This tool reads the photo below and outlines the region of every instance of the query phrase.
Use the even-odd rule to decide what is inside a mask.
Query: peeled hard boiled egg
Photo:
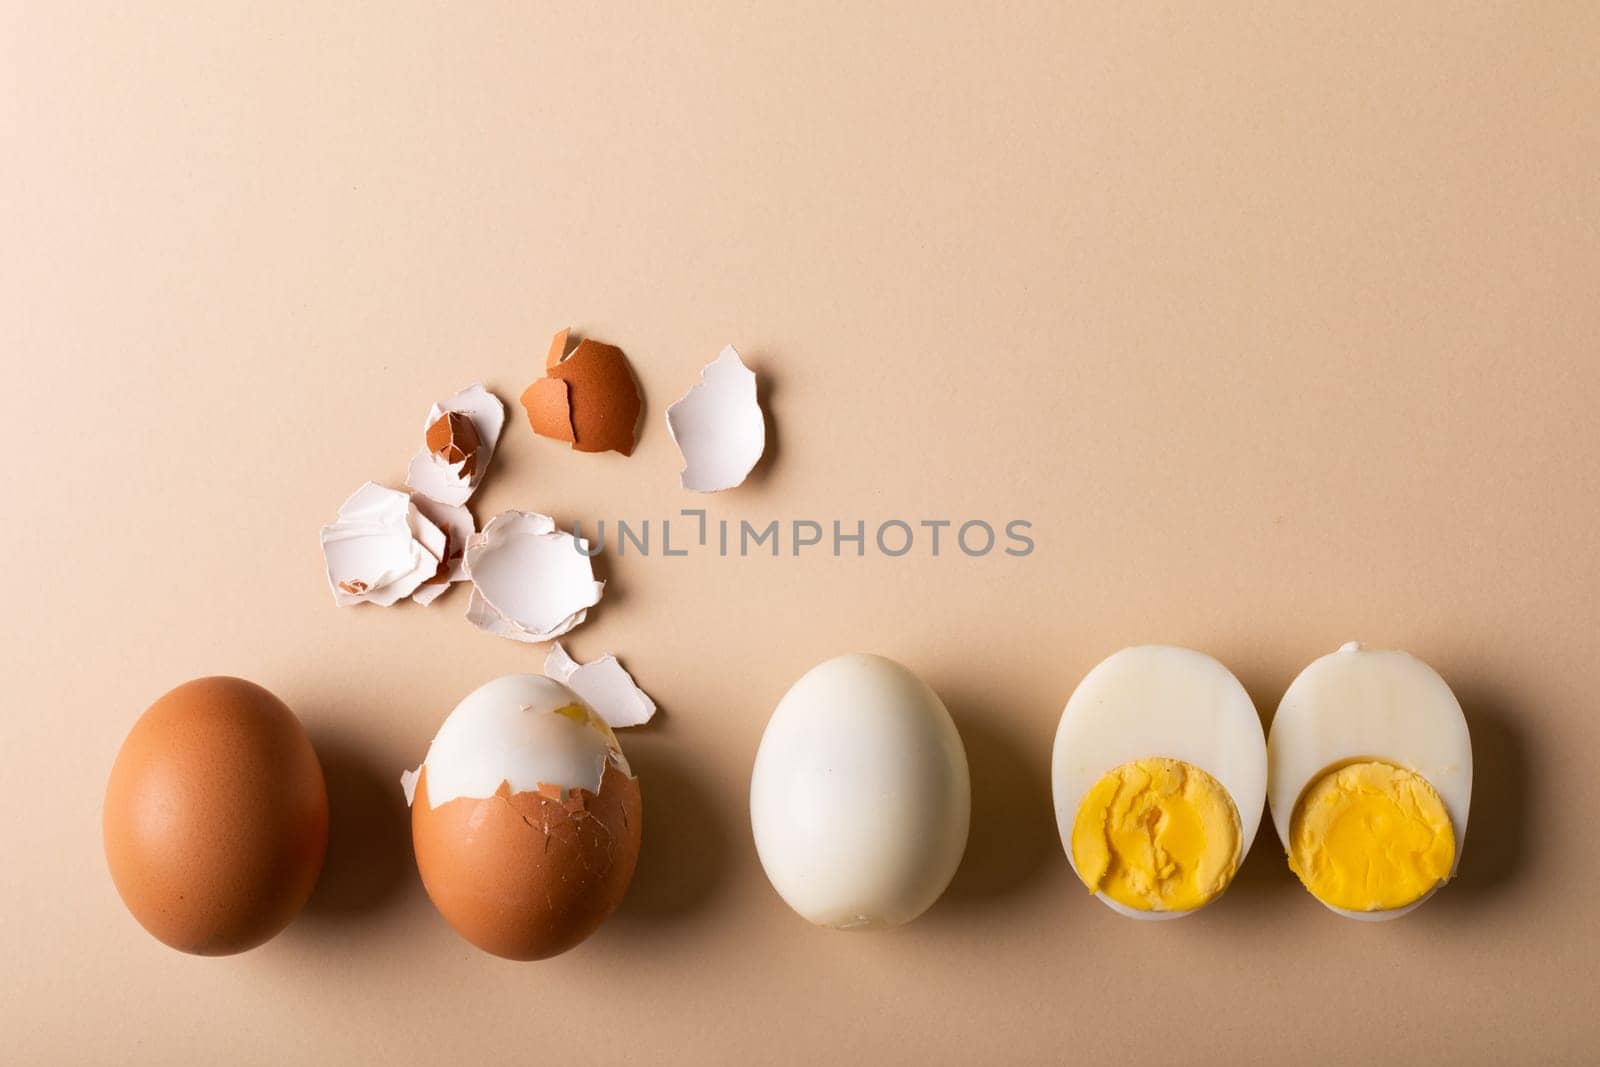
[[[970,820],[970,782],[964,746],[948,711],[935,693],[912,671],[882,656],[855,654],[828,660],[805,674],[782,698],[761,739],[751,780],[751,823],[760,860],[773,887],[794,910],[814,924],[841,929],[879,928],[909,922],[931,906],[949,884],[964,853]]]
[[[1472,782],[1472,749],[1464,715],[1451,689],[1431,667],[1406,652],[1366,649],[1353,642],[1313,662],[1291,683],[1276,712],[1268,744],[1270,805],[1275,828],[1288,853],[1290,865],[1307,889],[1330,909],[1348,917],[1370,920],[1392,919],[1415,909],[1456,872],[1464,844]]]
[[[611,728],[575,692],[555,680],[537,675],[510,675],[486,683],[463,699],[442,724],[419,770],[401,776],[412,806],[414,850],[423,885],[437,910],[462,937],[487,952],[513,960],[545,959],[574,947],[596,930],[619,903],[631,880],[641,846],[641,793]]]
[[[188,682],[163,695],[138,720],[121,747],[111,772],[103,809],[103,841],[111,876],[127,908],[145,929],[167,945],[196,955],[217,956],[242,952],[269,940],[292,921],[308,900],[322,868],[328,835],[328,799],[319,761],[298,719],[282,701],[260,686],[234,677],[207,677]]]
[[[1143,920],[1186,915],[1218,897],[1227,889],[1258,828],[1267,784],[1266,748],[1257,712],[1245,689],[1220,662],[1195,650],[1142,645],[1117,652],[1094,667],[1071,695],[1063,712],[1054,743],[1052,781],[1059,831],[1072,868],[1093,894],[1120,914]]]

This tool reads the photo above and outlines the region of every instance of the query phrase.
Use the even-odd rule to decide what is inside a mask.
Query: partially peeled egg
[[[486,952],[512,960],[542,960],[573,948],[597,930],[621,900],[632,878],[641,845],[641,792],[610,726],[570,688],[545,676],[513,675],[491,681],[467,696],[444,721],[419,770],[401,776],[412,806],[413,841],[419,873],[432,904],[459,935]]]

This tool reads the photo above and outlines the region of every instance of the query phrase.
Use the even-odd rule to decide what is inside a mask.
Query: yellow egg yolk
[[[614,732],[610,726],[595,713],[585,706],[577,704],[570,704],[553,709],[553,713],[567,718],[581,725],[585,725],[601,734],[611,748],[619,748]]]
[[[1416,901],[1448,878],[1455,859],[1455,840],[1451,820],[1439,795],[1423,776],[1384,761],[1368,760],[1335,767],[1324,772],[1303,791],[1291,819],[1289,865],[1308,890],[1325,904],[1352,911],[1377,911],[1403,907]]]
[[[1184,911],[1200,907],[1222,893],[1234,875],[1241,857],[1241,831],[1238,813],[1228,792],[1212,776],[1181,760],[1152,757],[1127,763],[1105,774],[1082,800],[1075,817],[1071,840],[1075,868],[1088,888],[1130,908],[1147,911]]]

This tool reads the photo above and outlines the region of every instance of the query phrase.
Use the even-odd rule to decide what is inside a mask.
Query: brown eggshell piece
[[[615,451],[630,456],[636,444],[636,432],[642,404],[636,381],[622,351],[615,346],[584,338],[568,357],[549,370],[550,377],[564,380],[568,384],[575,449],[587,452]]]
[[[590,452],[614,451],[630,456],[635,446],[642,405],[638,384],[623,353],[618,347],[589,339],[581,340],[569,355],[566,350],[571,331],[563,330],[554,336],[546,360],[546,378],[534,382],[521,396],[533,430],[543,436],[571,442],[575,450]],[[547,381],[565,382],[565,389],[559,394]]]
[[[620,902],[632,878],[640,847],[642,804],[638,781],[607,763],[598,793],[552,789],[511,793],[506,783],[493,798],[455,798],[434,809],[428,801],[426,766],[418,780],[412,806],[415,858],[427,893],[441,915],[464,939],[491,954],[518,961],[546,959],[576,946],[596,930]]]
[[[552,342],[547,354],[546,367],[547,373],[553,370],[565,356],[570,334],[570,329],[563,329],[554,335]]]
[[[138,720],[119,751],[107,786],[102,823],[104,848],[114,884],[130,912],[152,935],[173,948],[200,955],[230,955],[257,946],[280,932],[304,907],[320,874],[328,837],[328,801],[322,770],[308,736],[291,710],[268,690],[239,678],[207,677],[185,683],[160,698]]]
[[[561,380],[547,377],[536,380],[521,395],[521,402],[527,413],[531,428],[539,435],[571,443],[575,440],[570,412],[567,384]]]
[[[462,412],[450,411],[443,414],[428,427],[425,434],[425,443],[428,450],[450,464],[463,463],[459,476],[469,480],[475,472],[478,452],[481,446],[481,440],[477,430],[470,417]]]

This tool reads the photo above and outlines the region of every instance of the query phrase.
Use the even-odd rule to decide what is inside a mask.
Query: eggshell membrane
[[[964,746],[943,702],[915,673],[881,656],[857,654],[830,659],[809,671],[784,695],[762,735],[751,779],[751,823],[759,858],[772,885],[789,906],[812,923],[840,929],[866,929],[900,925],[921,915],[946,889],[964,854],[970,824],[970,778]]]
[[[573,690],[612,728],[622,728],[642,725],[652,718],[656,710],[655,701],[642,690],[614,656],[608,653],[586,664],[574,660],[558,640],[552,645],[544,665],[545,674]]]
[[[445,400],[431,405],[424,426],[424,448],[414,455],[407,469],[405,484],[416,493],[450,506],[464,505],[474,493],[491,463],[505,419],[504,403],[479,383],[473,383]]]
[[[1275,831],[1287,851],[1294,808],[1305,788],[1331,766],[1362,758],[1381,759],[1420,774],[1438,793],[1451,820],[1456,848],[1452,879],[1463,855],[1471,796],[1473,767],[1470,735],[1460,704],[1444,679],[1426,663],[1405,651],[1365,649],[1353,642],[1313,662],[1292,682],[1277,708],[1268,742],[1270,776],[1268,796]],[[1364,913],[1323,904],[1343,916],[1366,921],[1384,921],[1401,917],[1427,901],[1441,887],[1437,886],[1406,907]]]
[[[507,783],[488,798],[457,797],[434,808],[428,797],[428,768],[424,766],[417,781],[412,810],[414,848],[419,872],[431,901],[452,928],[472,944],[496,956],[521,961],[545,959],[569,950],[590,936],[613,911],[626,892],[636,866],[641,841],[642,801],[638,781],[608,762],[598,793],[549,787],[513,793]]]
[[[422,497],[395,490],[367,481],[339,506],[336,522],[321,527],[320,535],[328,581],[336,603],[342,607],[367,602],[387,607],[414,593],[425,581],[436,576],[447,551],[447,533],[431,521],[415,503]]]
[[[588,609],[599,602],[606,583],[594,579],[592,560],[586,541],[558,529],[550,516],[511,510],[496,516],[468,541],[464,563],[473,587],[466,618],[475,626],[511,639],[536,644],[566,633],[586,619]]]
[[[1168,646],[1137,646],[1118,651],[1094,667],[1073,692],[1062,713],[1053,749],[1052,786],[1058,828],[1069,863],[1077,873],[1070,837],[1078,809],[1091,787],[1106,773],[1137,758],[1164,757],[1182,760],[1210,774],[1226,789],[1239,815],[1241,865],[1253,842],[1263,810],[1267,781],[1266,745],[1258,714],[1245,688],[1223,664],[1201,652]],[[1146,920],[1176,919],[1199,910],[1161,912],[1136,910],[1097,892],[1095,897],[1124,916]]]
[[[311,895],[322,866],[328,837],[328,799],[319,761],[299,721],[284,703],[260,686],[238,678],[206,677],[185,683],[160,698],[138,720],[119,751],[107,785],[102,822],[106,859],[116,888],[135,919],[160,941],[183,952],[211,956],[239,953],[271,939],[297,915]]]
[[[446,591],[449,584],[467,580],[464,555],[467,543],[476,531],[474,518],[464,505],[451,505],[439,502],[417,491],[411,495],[412,502],[425,519],[434,524],[445,536],[445,546],[434,575],[422,583],[412,594],[414,601],[425,606]]]
[[[721,492],[741,485],[760,460],[765,448],[765,417],[759,403],[755,374],[746,367],[733,345],[726,346],[715,360],[703,367],[699,380],[685,395],[665,410],[669,433],[685,459],[679,482],[683,488],[698,492]]]

